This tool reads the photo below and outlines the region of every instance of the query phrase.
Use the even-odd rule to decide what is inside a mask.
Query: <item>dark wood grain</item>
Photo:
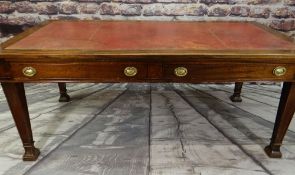
[[[70,101],[70,97],[67,93],[66,83],[59,82],[58,84],[60,95],[59,102],[68,102]]]
[[[187,62],[179,63],[175,62],[167,64],[164,64],[163,70],[165,79],[168,79],[174,82],[222,82],[243,81],[264,80],[279,81],[283,81],[287,80],[294,81],[294,74],[293,70],[295,70],[294,65],[290,64],[270,64],[266,63],[262,64],[242,63],[230,63],[225,61],[223,62],[216,62],[212,63],[208,62]],[[273,69],[280,65],[286,67],[289,71],[283,76],[278,77],[273,74]],[[183,77],[178,77],[174,75],[174,69],[178,67],[185,67],[189,70],[187,76]]]
[[[12,74],[11,81],[24,81],[28,82],[33,81],[56,81],[60,80],[77,82],[82,81],[107,82],[127,82],[131,81],[134,82],[140,81],[142,82],[147,80],[147,64],[142,62],[88,62],[84,63],[74,62],[69,63],[11,63],[11,68]],[[33,67],[38,71],[34,77],[27,77],[22,73],[22,69],[29,66],[29,67]],[[125,68],[130,66],[135,67],[138,69],[137,75],[133,77],[127,77],[124,73]]]
[[[23,160],[28,161],[33,161],[37,159],[40,153],[38,149],[34,147],[34,143],[33,138],[30,121],[29,115],[23,83],[1,83],[4,92],[8,103],[15,122],[17,128],[25,150],[25,152],[23,156]]]
[[[231,101],[234,102],[242,102],[241,94],[243,83],[244,82],[235,82],[234,92],[232,96],[230,96]]]
[[[269,146],[265,147],[265,151],[269,157],[278,158],[282,157],[282,152],[281,154],[280,148],[282,144],[283,139],[286,133],[290,123],[293,117],[295,109],[295,83],[287,82],[285,82],[283,86],[282,92],[278,109],[277,114],[276,120],[275,122],[273,134],[271,140],[271,142]]]
[[[62,62],[58,63],[46,62],[39,63],[33,62],[19,63],[11,62],[9,72],[10,78],[1,81],[12,82],[89,82],[87,81],[96,82],[185,82],[189,83],[210,82],[221,82],[244,81],[287,81],[291,82],[295,81],[294,77],[295,71],[295,64],[279,64],[257,63],[245,63],[215,62],[202,62],[198,61],[192,62],[169,62],[165,61],[156,63],[150,61],[144,62],[135,62],[125,61],[118,62],[112,61],[80,62],[75,61],[71,62]],[[138,74],[133,77],[127,77],[124,73],[124,69],[130,66],[138,68]],[[188,71],[187,75],[183,77],[178,77],[173,73],[176,67],[186,67]],[[22,71],[25,67],[31,67],[35,68],[37,72],[35,76],[31,77],[25,76]],[[286,74],[282,76],[275,76],[272,71],[278,66],[284,66],[287,70]]]

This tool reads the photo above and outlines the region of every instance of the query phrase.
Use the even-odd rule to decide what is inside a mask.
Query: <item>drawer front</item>
[[[0,62],[0,78],[3,79],[8,79],[12,76],[10,76],[10,71],[9,64],[5,63],[7,62],[1,61]]]
[[[55,63],[57,64],[49,63],[26,63],[22,64],[18,63],[12,63],[11,65],[13,78],[17,80],[52,80],[56,79],[63,80],[97,80],[103,82],[116,82],[133,81],[145,79],[147,75],[147,65],[143,63],[126,62],[122,63],[118,62],[98,62],[96,63]],[[134,74],[134,68],[136,68],[136,75],[125,75],[124,71],[126,67],[132,68],[128,73]],[[26,73],[32,73],[32,70],[36,72],[34,75],[25,75],[24,71],[26,70],[27,69]]]
[[[5,76],[6,72],[5,71],[3,63],[2,65],[0,61],[0,78],[6,77]]]
[[[246,64],[238,63],[233,63],[225,64],[227,63],[217,64],[213,64],[208,63],[204,64],[198,64],[194,63],[190,64],[186,63],[176,63],[174,64],[165,64],[163,69],[164,75],[170,81],[181,82],[179,81],[188,82],[214,82],[239,81],[237,80],[246,81],[250,81],[261,80],[268,81],[266,80],[274,81],[278,81],[287,80],[294,81],[294,75],[295,65],[279,64],[256,64],[250,63]],[[180,74],[183,73],[180,71],[187,71],[187,75],[183,76],[182,75],[178,76],[176,75],[177,67]],[[285,75],[277,75],[282,71],[286,70]]]

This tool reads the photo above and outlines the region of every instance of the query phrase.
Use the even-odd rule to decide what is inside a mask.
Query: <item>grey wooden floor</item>
[[[34,136],[37,146],[43,152],[37,162],[21,162],[23,149],[1,89],[0,93],[0,174],[7,175],[107,175],[139,175],[143,174],[160,175],[260,175],[295,175],[295,123],[292,122],[284,143],[282,150],[284,157],[280,159],[270,159],[263,153],[263,147],[268,144],[272,132],[273,124],[280,94],[280,87],[276,85],[247,85],[243,88],[243,103],[232,103],[228,98],[233,90],[233,85],[151,84],[68,84],[68,89],[73,101],[66,103],[58,103],[58,89],[56,84],[27,84],[26,89]]]

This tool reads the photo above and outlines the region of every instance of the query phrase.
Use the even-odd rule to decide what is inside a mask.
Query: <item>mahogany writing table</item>
[[[271,157],[281,157],[280,147],[294,113],[295,107],[295,45],[286,38],[277,33],[255,23],[239,22],[177,22],[101,21],[50,21],[31,29],[8,41],[2,45],[3,49],[0,54],[0,80],[25,150],[23,160],[36,160],[40,152],[34,146],[23,83],[31,82],[160,82],[198,83],[203,82],[219,82],[270,81],[280,81],[284,82],[271,142],[265,149],[266,153]]]

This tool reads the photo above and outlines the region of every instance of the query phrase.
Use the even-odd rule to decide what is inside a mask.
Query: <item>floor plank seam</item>
[[[241,93],[241,97],[249,99],[259,103],[264,104],[268,106],[272,107],[276,109],[277,107],[278,106],[271,105],[267,103],[265,103],[261,101],[259,101],[249,97],[243,95],[243,93]],[[217,90],[225,92],[229,94],[232,94],[232,92],[221,89],[219,89],[212,87],[208,86],[210,89]],[[274,98],[273,96],[272,98]]]
[[[64,140],[57,146],[47,154],[39,160],[38,161],[38,162],[28,169],[23,175],[26,175],[31,172],[31,170],[39,164],[43,162],[46,158],[47,157],[53,153],[56,150],[64,143],[73,137],[79,130],[83,128],[92,121],[99,115],[103,112],[112,104],[119,98],[128,91],[126,89],[109,102],[100,110],[96,113],[92,115],[94,116],[91,118],[74,131],[71,135]]]
[[[275,175],[260,162],[253,156],[248,152],[238,143],[234,140],[229,137],[226,133],[211,121],[197,109],[195,107],[186,97],[181,94],[182,93],[175,89],[173,90],[182,98],[183,98],[186,103],[187,103],[202,116],[215,128],[225,137],[231,142],[235,145],[251,159],[259,166],[268,174],[271,175]]]
[[[267,120],[266,120],[258,115],[251,113],[243,109],[238,106],[233,105],[235,104],[229,103],[227,102],[220,99],[221,98],[214,97],[214,96],[203,91],[201,91],[189,85],[187,85],[197,91],[199,91],[199,92],[207,95],[219,101],[227,104],[236,108],[237,108],[242,111],[254,116],[267,123],[268,124],[264,126],[272,126],[273,128],[274,123]],[[288,129],[288,133],[292,134],[290,135],[293,136],[295,137],[295,131],[289,130]],[[272,129],[271,127],[270,129]]]
[[[60,109],[69,105],[77,101],[70,101],[66,103],[64,103],[64,104],[53,109],[44,113],[42,113],[36,116],[37,117],[30,118],[31,121],[35,119],[36,119],[42,115],[50,113],[56,110]],[[110,85],[106,86],[98,90],[88,94],[82,97],[76,99],[74,100],[79,100],[79,101],[84,99],[85,98],[89,97],[87,96],[91,96],[91,95],[101,91],[112,86],[113,85]],[[14,123],[12,124],[11,125],[4,128],[2,128],[0,129],[0,133],[4,132],[10,129],[15,127],[15,124]],[[85,89],[87,88],[83,88],[81,89]]]
[[[250,85],[246,86],[248,85],[246,85],[242,87],[242,91],[245,90],[243,91],[254,93],[261,95],[267,96],[271,98],[280,99],[280,98],[274,95],[274,94],[280,94],[280,92],[277,92],[269,90],[270,89],[266,90],[260,89],[252,87],[253,85],[252,86]],[[273,95],[268,94],[271,93],[273,94]],[[227,86],[225,87],[230,87],[228,86]]]
[[[97,85],[98,84],[94,84],[90,86],[81,87],[83,88],[73,90],[68,92],[69,93],[73,93],[78,91],[87,89]],[[45,98],[48,98],[59,97],[59,92],[56,90],[53,91],[56,92],[56,94],[48,97]],[[0,101],[0,104],[4,103],[8,103],[6,101],[6,99],[4,95],[3,98],[4,96],[3,101]],[[53,90],[47,90],[39,92],[41,95],[41,93],[44,94],[47,92],[49,92]],[[25,97],[28,99],[31,97],[28,95]],[[27,105],[31,105],[35,103],[30,103]],[[39,89],[38,87],[34,89]],[[30,90],[31,91],[32,91],[31,87]],[[34,96],[36,95],[34,92]],[[1,90],[2,95],[3,93]],[[2,90],[2,88],[0,89]],[[26,92],[28,92],[27,90]]]
[[[150,93],[148,94],[150,94],[149,103],[149,119],[148,126],[149,124],[148,128],[149,126],[148,141],[148,160],[147,175],[149,175],[151,171],[151,140],[152,124],[151,120],[152,114],[152,88],[150,83],[149,85],[149,89]]]
[[[265,88],[263,86],[259,85],[255,85],[255,86],[254,88],[252,85],[246,85],[247,88],[252,89],[257,89],[259,88],[255,88],[256,86],[258,87]],[[275,93],[280,93],[281,91],[282,85],[278,87],[280,87],[280,90],[279,91],[271,90],[268,89],[268,91]],[[262,91],[262,89],[260,89],[258,90]]]
[[[168,107],[172,113],[172,115],[175,120],[177,124],[177,126],[176,130],[179,141],[181,146],[182,151],[181,155],[182,153],[182,158],[185,159],[187,158],[186,154],[186,150],[183,142],[183,137],[181,129],[180,130],[181,123],[180,119],[178,117],[175,112],[173,105],[170,101],[168,97],[162,94],[161,95],[166,101],[166,105],[167,103]]]

